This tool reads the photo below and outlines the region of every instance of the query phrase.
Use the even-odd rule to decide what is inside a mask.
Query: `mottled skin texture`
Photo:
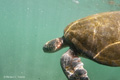
[[[89,58],[93,60],[98,62],[99,63],[111,66],[120,66],[120,11],[116,11],[118,12],[109,12],[93,15],[76,21],[67,26],[64,31],[64,37],[67,43],[73,48],[74,48],[78,55]]]
[[[63,71],[68,79],[69,80],[89,80],[88,75],[87,77],[87,72],[84,68],[83,65],[84,65],[81,60],[72,49],[69,49],[67,52],[62,55],[61,62],[61,66]]]
[[[107,65],[110,66],[120,66],[120,11],[115,11],[117,12],[110,12],[102,13],[90,16],[87,17],[76,21],[72,23],[65,28],[63,37],[54,39],[54,40],[49,41],[45,44],[43,48],[44,52],[49,52],[49,53],[57,51],[67,46],[71,48],[67,51],[67,52],[62,55],[61,60],[61,66],[63,71],[68,79],[69,80],[89,80],[88,76],[87,75],[87,71],[84,69],[83,64],[80,58],[81,56],[92,60],[101,64]]]

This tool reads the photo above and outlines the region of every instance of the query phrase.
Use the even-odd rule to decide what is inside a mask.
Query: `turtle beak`
[[[46,52],[51,52],[55,50],[53,49],[55,49],[53,44],[47,42],[43,47],[43,51]]]
[[[48,51],[48,47],[45,45],[44,44],[43,51],[46,52]]]

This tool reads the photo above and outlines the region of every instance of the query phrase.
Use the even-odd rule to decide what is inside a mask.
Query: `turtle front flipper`
[[[75,54],[73,50],[69,49],[66,53],[62,55],[61,62],[61,66],[63,70],[63,71],[68,79],[69,80],[89,80],[88,75],[87,77],[87,72],[83,67],[84,64],[82,63],[80,58],[77,56]]]

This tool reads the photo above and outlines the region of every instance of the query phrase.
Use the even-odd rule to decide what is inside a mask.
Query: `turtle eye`
[[[48,50],[49,51],[54,51],[55,48],[54,44],[50,44],[47,46]]]

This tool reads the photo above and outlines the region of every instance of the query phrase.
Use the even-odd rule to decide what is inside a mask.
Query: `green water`
[[[87,16],[92,14],[109,11],[113,11],[120,10],[120,0],[0,0],[0,80],[67,80],[67,79],[63,73],[61,68],[60,65],[60,59],[62,54],[66,52],[68,48],[65,48],[55,53],[51,54],[44,53],[42,50],[43,45],[48,41],[57,37],[61,37],[63,35],[63,31],[65,27],[66,26],[71,22],[76,20]],[[87,59],[82,58],[82,62],[83,61],[85,65],[84,66],[88,72],[88,76],[89,76],[91,80],[120,80],[120,67],[110,67],[98,64]]]

